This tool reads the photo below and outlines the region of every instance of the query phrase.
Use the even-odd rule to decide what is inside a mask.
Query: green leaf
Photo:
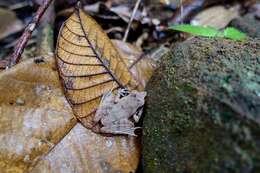
[[[234,28],[230,27],[227,28],[222,32],[216,29],[211,27],[197,26],[186,24],[182,24],[178,25],[174,25],[169,28],[177,31],[186,32],[195,35],[199,36],[212,37],[223,37],[228,38],[234,40],[242,40],[246,38],[246,34]]]
[[[235,40],[242,40],[246,38],[246,34],[234,28],[230,27],[229,27],[225,29],[224,32],[224,37]]]
[[[197,26],[186,24],[181,24],[179,25],[175,25],[170,27],[171,29],[179,31],[184,32],[190,33],[194,35],[210,37],[217,37],[215,36],[221,37],[224,35],[222,34],[216,29],[211,27]]]

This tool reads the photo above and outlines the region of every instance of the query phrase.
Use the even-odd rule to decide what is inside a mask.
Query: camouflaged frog
[[[142,113],[142,109],[145,102],[144,98],[146,97],[146,92],[140,92],[134,91],[130,92],[124,89],[120,89],[117,95],[115,95],[111,92],[109,92],[103,95],[100,105],[98,109],[94,118],[94,122],[97,123],[100,121],[103,127],[101,127],[100,132],[102,133],[121,134],[125,134],[129,135],[136,136],[134,132],[137,129],[141,127],[135,127],[134,123],[138,122]]]

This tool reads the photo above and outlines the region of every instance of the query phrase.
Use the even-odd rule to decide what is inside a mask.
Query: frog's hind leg
[[[135,130],[138,129],[142,128],[140,127],[127,127],[123,126],[113,125],[114,126],[107,127],[103,127],[100,129],[102,133],[120,134],[128,135],[133,136],[138,136],[135,134]]]
[[[136,136],[135,131],[135,130],[141,128],[139,127],[135,127],[133,122],[128,120],[128,119],[125,118],[120,120],[109,122],[102,122],[102,119],[101,122],[104,126],[100,129],[101,133],[120,134],[124,134],[127,135]]]
[[[142,115],[143,111],[144,106],[143,108],[143,106],[139,108],[138,109],[134,115],[133,114],[133,119],[135,123],[138,123]]]
[[[128,120],[129,119],[121,119],[121,120],[107,124],[103,127],[101,128],[101,132],[105,133],[118,134],[124,134],[134,136],[136,136],[136,134],[134,133],[136,129],[138,129],[141,127],[135,127],[133,122]]]

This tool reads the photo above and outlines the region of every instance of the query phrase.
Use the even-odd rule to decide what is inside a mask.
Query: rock
[[[241,172],[239,173],[260,172],[260,64],[260,39],[250,39],[240,42],[222,39],[202,38],[195,37],[182,43],[177,44],[168,55],[163,58],[159,68],[157,69],[147,87],[148,96],[143,125],[144,126],[143,139],[143,164],[145,173],[171,173],[175,172],[188,173],[192,172],[197,173],[204,173],[206,172],[215,173]]]
[[[260,38],[260,20],[256,19],[256,17],[254,15],[250,14],[239,18],[232,20],[230,24],[231,26],[236,28],[244,32],[249,36],[253,37],[257,37]]]

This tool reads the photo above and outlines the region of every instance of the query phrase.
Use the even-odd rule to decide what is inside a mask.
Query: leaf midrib
[[[121,83],[111,71],[104,63],[101,58],[101,56],[100,58],[97,52],[93,46],[90,40],[88,39],[87,34],[84,29],[83,25],[82,24],[82,20],[80,16],[80,12],[78,8],[76,11],[76,14],[79,19],[79,23],[82,30],[84,34],[84,36],[88,43],[91,49],[95,55],[98,60],[99,60],[101,64],[112,78],[117,84],[120,88],[126,88]]]

